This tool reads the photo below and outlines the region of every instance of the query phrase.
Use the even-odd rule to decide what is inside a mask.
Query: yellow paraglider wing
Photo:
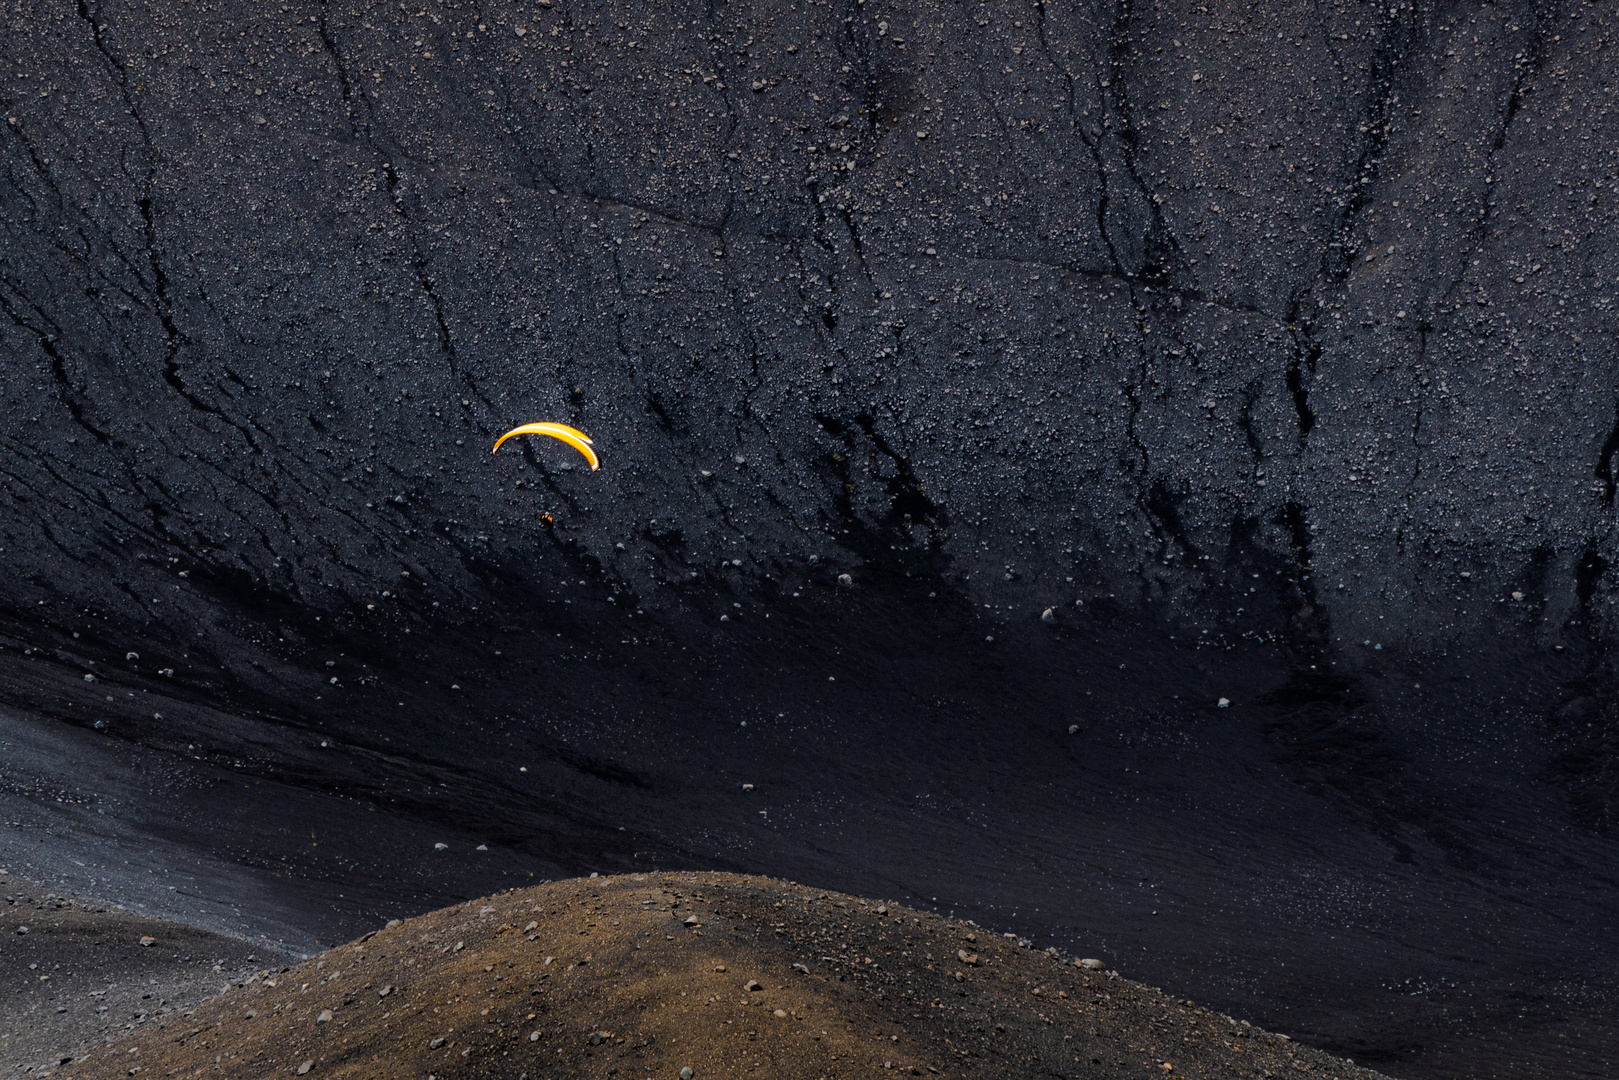
[[[492,453],[496,452],[503,443],[514,436],[527,434],[544,435],[555,438],[569,445],[582,454],[588,461],[593,472],[599,468],[599,461],[592,448],[592,440],[582,432],[564,424],[549,422],[538,422],[522,425],[513,429],[500,437],[494,445]]]

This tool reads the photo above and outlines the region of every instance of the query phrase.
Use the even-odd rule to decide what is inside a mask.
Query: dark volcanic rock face
[[[1168,770],[1150,802],[1166,815],[1197,801],[1204,829],[1264,829],[1237,808],[1252,801],[1290,829],[1349,829],[1316,854],[1347,872],[1405,875],[1372,906],[1505,912],[1517,896],[1572,937],[1476,940],[1480,1028],[1549,1002],[1595,1017],[1607,1006],[1558,977],[1515,999],[1529,957],[1584,964],[1614,943],[1584,884],[1612,874],[1619,771],[1608,655],[1618,425],[1613,354],[1619,114],[1611,106],[1613,14],[1601,6],[878,3],[115,4],[7,8],[0,80],[0,386],[4,399],[0,677],[9,703],[297,786],[341,789],[408,819],[503,824],[499,841],[578,869],[657,857],[803,876],[803,859],[851,890],[905,844],[816,834],[836,804],[910,806],[895,777],[956,785],[942,847],[969,843],[975,783],[927,740],[972,740],[1006,783],[977,801],[1009,829],[1060,829],[1067,803],[1021,818],[1029,776],[1139,799],[1140,768]],[[1445,1071],[1407,1002],[1447,985],[1383,971],[1322,989],[1307,1022],[1334,1047]],[[669,817],[692,774],[777,764],[804,753],[804,830],[789,843],[727,794],[709,807],[725,828]],[[1258,901],[1220,983],[1189,922],[1153,941],[1162,972],[1232,1001],[1265,999],[1253,955],[1277,910]],[[952,870],[957,902],[1036,908],[979,835],[985,866]],[[570,422],[595,437],[601,472],[549,440],[487,450],[500,431],[535,418]],[[1280,855],[1268,868],[1302,911],[1354,893],[1301,878]],[[1425,930],[1372,919],[1336,949],[1391,933],[1426,957]],[[512,806],[517,759],[556,781],[547,799]],[[1224,866],[1193,905],[1211,918],[1246,871]],[[1090,806],[1127,847],[1144,835]],[[1046,911],[1030,927],[1090,934]]]
[[[544,591],[581,561],[655,607],[690,578],[785,584],[878,564],[928,568],[975,598],[1029,612],[1108,596],[1202,627],[1222,620],[1299,641],[1367,638],[1420,648],[1488,633],[1547,643],[1603,605],[1613,490],[1614,119],[1605,104],[1607,24],[1588,9],[1252,9],[818,5],[449,7],[14,10],[7,44],[6,386],[13,431],[8,548],[16,602],[49,597],[172,624],[144,595],[177,564],[192,571],[199,615],[256,591],[310,611],[356,612],[410,568],[403,607],[466,606],[501,576]],[[481,452],[507,426],[537,417],[570,420],[595,436],[609,468],[589,478],[556,446],[529,446],[491,463]]]

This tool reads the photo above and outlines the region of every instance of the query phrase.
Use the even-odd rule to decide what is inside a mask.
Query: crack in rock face
[[[1613,539],[1619,115],[1606,105],[1615,23],[1601,7],[1130,4],[748,3],[704,7],[623,2],[122,5],[21,3],[7,14],[0,102],[0,383],[9,416],[0,450],[0,613],[8,702],[141,743],[308,785],[337,785],[410,814],[490,813],[495,796],[467,793],[509,736],[577,782],[654,799],[680,756],[605,748],[674,703],[693,725],[773,722],[770,693],[867,695],[844,711],[888,723],[911,685],[918,717],[987,716],[1008,693],[1057,731],[1117,730],[1121,747],[1194,701],[1257,734],[1256,754],[1312,799],[1372,800],[1370,835],[1404,859],[1428,819],[1426,764],[1458,757],[1488,786],[1495,761],[1586,837],[1619,825],[1611,638]],[[562,865],[639,848],[713,856],[690,836],[619,840],[615,817],[564,792],[530,823]],[[603,465],[592,474],[561,444],[490,446],[503,430],[549,419],[589,432]],[[446,762],[445,731],[496,716],[508,735],[468,734],[463,762]],[[334,766],[340,743],[368,757]]]

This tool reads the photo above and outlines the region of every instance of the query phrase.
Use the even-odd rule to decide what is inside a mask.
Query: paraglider
[[[586,458],[592,471],[599,469],[599,461],[592,448],[592,440],[581,431],[563,424],[551,422],[538,422],[519,426],[501,436],[494,445],[492,453],[496,452],[504,442],[518,435],[533,434],[553,437],[571,446]]]

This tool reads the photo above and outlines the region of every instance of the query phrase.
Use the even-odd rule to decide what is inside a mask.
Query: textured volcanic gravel
[[[1288,1077],[1342,1080],[1380,1075],[1153,989],[935,914],[756,877],[685,873],[572,880],[498,894],[397,923],[296,966],[261,972],[241,986],[65,1068],[60,1077],[301,1075],[362,1078],[429,1074],[439,1077],[657,1077],[782,1077],[786,1080],[873,1075],[1024,1077]]]
[[[82,899],[0,872],[0,973],[0,1076],[47,1075],[60,1061],[87,1056],[105,1057],[100,1048],[126,1036],[169,1021],[253,974],[253,964],[287,960],[284,953]]]

